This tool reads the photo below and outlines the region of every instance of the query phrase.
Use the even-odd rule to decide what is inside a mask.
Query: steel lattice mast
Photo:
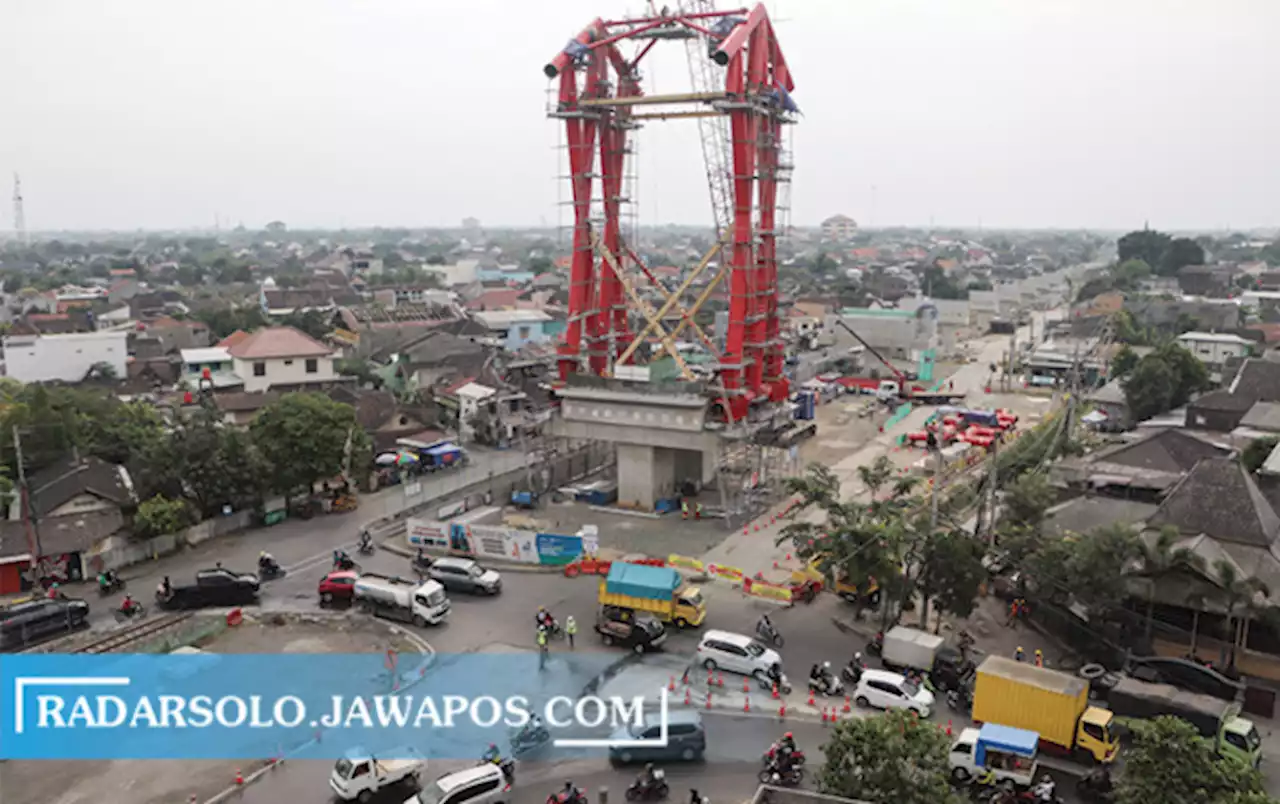
[[[582,371],[607,377],[617,365],[626,365],[649,334],[656,334],[686,378],[693,378],[674,342],[687,327],[718,359],[727,419],[743,419],[753,401],[784,401],[788,395],[778,323],[776,245],[777,187],[788,166],[781,165],[781,126],[792,121],[794,84],[765,7],[759,4],[750,10],[677,12],[642,18],[592,22],[543,68],[547,77],[560,80],[557,104],[551,115],[566,122],[574,219],[568,324],[559,352],[560,378]],[[733,155],[726,242],[718,242],[677,289],[669,292],[652,276],[620,234],[619,203],[628,132],[645,120],[728,116]],[[660,39],[702,37],[708,57],[725,68],[724,89],[667,95],[643,95],[636,66]],[[727,273],[730,293],[729,323],[724,354],[720,354],[693,317]],[[686,309],[680,298],[723,248],[728,252],[710,286]],[[636,267],[666,300],[657,311],[632,287],[627,268]],[[600,178],[604,231],[597,232],[591,221],[594,180]],[[628,300],[648,321],[639,333],[629,331]],[[647,40],[630,61],[618,49],[623,40]],[[681,321],[670,333],[662,322],[674,311]],[[682,111],[637,112],[655,106],[692,107]]]

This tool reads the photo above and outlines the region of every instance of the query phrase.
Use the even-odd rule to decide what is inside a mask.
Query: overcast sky
[[[562,124],[545,118],[548,83],[540,67],[593,17],[643,9],[639,0],[180,0],[0,0],[0,185],[7,200],[11,171],[22,173],[28,228],[156,228],[285,222],[293,227],[382,225],[451,226],[470,215],[490,225],[566,223],[555,150]],[[870,225],[911,224],[1072,227],[1242,228],[1280,223],[1280,111],[1274,92],[1280,69],[1280,0],[780,0],[771,4],[804,117],[794,129],[793,223],[811,224],[840,211]],[[637,134],[640,223],[710,223],[696,121],[653,122]],[[648,92],[688,91],[688,69],[683,46],[671,41],[646,56]],[[8,201],[0,205],[0,230],[13,226]]]

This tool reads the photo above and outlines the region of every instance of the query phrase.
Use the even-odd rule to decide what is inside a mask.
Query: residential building
[[[107,367],[117,377],[124,378],[127,372],[129,332],[124,331],[100,331],[49,335],[8,335],[3,338],[4,364],[5,375],[24,383],[56,381],[75,383],[84,380],[91,369]]]
[[[488,333],[486,341],[509,352],[516,352],[526,345],[544,343],[556,337],[564,328],[564,321],[558,321],[544,311],[534,310],[497,310],[477,312],[472,315],[473,320],[485,327]]]
[[[1258,402],[1280,402],[1280,363],[1258,358],[1244,358],[1232,382],[1226,388],[1205,394],[1189,403],[1186,410],[1185,422],[1187,427],[1222,432],[1230,432],[1240,425],[1244,418]]]
[[[856,221],[847,215],[837,214],[823,221],[820,226],[823,240],[832,241],[850,241],[856,236],[858,229]]]
[[[1194,355],[1209,367],[1211,374],[1219,372],[1228,361],[1250,356],[1254,342],[1234,334],[1199,332],[1192,331],[1180,335],[1177,340]]]
[[[1049,472],[1051,483],[1070,492],[1157,502],[1202,460],[1225,457],[1231,454],[1231,448],[1171,427],[1138,440],[1111,446],[1083,456],[1064,459],[1051,465]]]
[[[233,363],[233,372],[244,382],[244,390],[249,393],[332,382],[340,379],[335,371],[333,351],[327,346],[293,327],[268,327],[256,331],[227,349]]]
[[[206,347],[202,348],[180,350],[181,370],[182,374],[193,388],[202,387],[205,382],[216,389],[243,385],[243,380],[235,373],[233,360],[228,349],[224,347]]]
[[[1111,380],[1100,388],[1086,396],[1084,400],[1093,406],[1096,412],[1105,417],[1105,421],[1098,424],[1098,429],[1109,432],[1122,432],[1131,429],[1134,424],[1125,394],[1119,380]]]
[[[1210,265],[1189,265],[1178,270],[1178,284],[1182,292],[1188,295],[1225,297],[1232,290],[1232,283],[1236,270],[1233,266]]]
[[[476,259],[460,259],[453,264],[447,265],[428,265],[423,268],[424,272],[430,273],[439,277],[441,284],[445,287],[449,287],[468,284],[477,280],[480,260]]]
[[[389,365],[406,389],[430,389],[442,381],[451,381],[460,376],[474,377],[482,368],[486,359],[486,349],[474,341],[442,331],[432,331],[419,339],[404,346],[395,348],[394,359]]]

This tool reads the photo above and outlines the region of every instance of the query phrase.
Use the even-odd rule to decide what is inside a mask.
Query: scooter
[[[259,565],[259,570],[258,574],[261,581],[268,581],[283,578],[287,571],[274,560],[268,563]]]
[[[374,542],[370,539],[360,541],[357,546],[357,553],[364,555],[373,555],[376,549]]]
[[[972,691],[966,687],[959,689],[951,689],[946,691],[946,700],[949,708],[956,712],[968,714],[972,712],[973,702]]]
[[[758,781],[763,784],[787,787],[796,787],[803,781],[804,769],[798,766],[793,766],[785,772],[777,765],[762,769],[758,774]]]
[[[653,772],[653,780],[648,784],[642,785],[639,780],[634,781],[626,790],[625,795],[627,801],[654,801],[665,800],[669,794],[669,787],[665,779],[665,771],[656,768]]]
[[[333,566],[334,570],[341,571],[358,571],[359,567],[350,556],[343,554],[338,560],[334,562]]]
[[[576,788],[570,793],[566,793],[562,791],[550,794],[547,799],[547,804],[590,804],[585,789]]]
[[[118,622],[135,619],[140,619],[145,616],[145,608],[142,604],[135,601],[131,607],[127,609],[117,607],[114,612],[114,616]]]
[[[810,691],[818,693],[828,697],[836,697],[844,695],[844,687],[842,682],[839,677],[834,674],[828,674],[818,678],[809,678],[809,687]]]
[[[841,670],[841,676],[844,681],[851,685],[855,685],[859,682],[863,672],[867,668],[861,662],[857,662],[850,660]]]
[[[873,639],[867,643],[865,649],[867,654],[878,657],[882,655],[884,640],[884,634],[882,631],[877,633]]]
[[[125,580],[114,575],[107,583],[98,583],[99,594],[104,597],[118,591],[122,591],[126,588],[126,584]]]
[[[767,691],[772,691],[776,683],[779,694],[790,694],[793,688],[789,681],[788,676],[784,673],[780,673],[777,678],[766,674],[756,677],[761,688]]]
[[[756,628],[756,633],[761,639],[777,648],[782,648],[784,645],[784,639],[777,629],[771,625],[767,625],[763,622],[758,622]]]
[[[539,726],[534,729],[523,729],[513,732],[510,739],[512,754],[517,756],[538,748],[550,742],[551,736],[545,726]]]

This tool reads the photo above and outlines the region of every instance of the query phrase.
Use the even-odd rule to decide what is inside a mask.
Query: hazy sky
[[[562,124],[545,118],[548,84],[540,67],[595,15],[616,16],[645,7],[636,0],[0,0],[0,190],[0,229],[11,229],[9,173],[22,173],[28,228],[151,228],[243,223],[253,228],[278,218],[292,226],[453,225],[469,214],[493,225],[567,222],[555,150]],[[841,211],[864,223],[1068,227],[1242,227],[1280,224],[1280,110],[1274,94],[1280,71],[1280,2],[1274,0],[780,0],[769,4],[797,84],[794,96],[804,114],[794,137],[793,223],[808,225]],[[639,222],[711,222],[695,120],[652,123],[638,134]],[[671,41],[645,59],[649,92],[687,91],[688,71],[683,45]]]

